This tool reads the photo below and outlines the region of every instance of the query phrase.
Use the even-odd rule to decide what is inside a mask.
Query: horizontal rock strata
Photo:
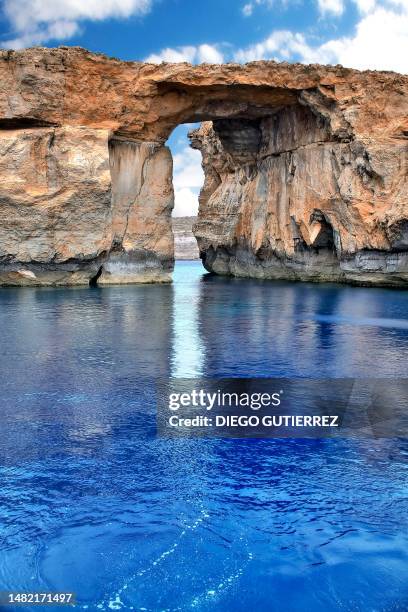
[[[192,227],[196,220],[196,217],[189,216],[191,217],[173,217],[172,222],[172,226],[174,237],[174,252],[175,260],[199,260],[200,256],[196,238],[193,234]]]

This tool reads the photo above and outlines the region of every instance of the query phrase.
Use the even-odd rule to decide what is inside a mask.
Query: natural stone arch
[[[311,66],[257,62],[246,65],[209,65],[125,63],[76,48],[59,48],[0,53],[0,146],[2,152],[0,198],[0,282],[16,284],[77,284],[97,278],[99,283],[169,281],[173,264],[173,248],[170,218],[173,201],[171,156],[164,144],[172,130],[181,123],[205,121],[191,136],[193,146],[202,150],[205,182],[200,198],[200,216],[195,229],[205,267],[218,273],[274,278],[351,281],[378,284],[400,284],[408,281],[408,263],[405,234],[408,212],[406,180],[407,158],[408,77],[389,73],[359,72],[338,67]],[[326,239],[331,227],[332,243]]]
[[[200,221],[195,228],[199,244],[204,244],[206,226],[213,217],[212,238],[221,232],[222,240],[228,240],[225,230],[224,213],[228,210],[227,226],[231,226],[240,213],[239,201],[233,211],[224,202],[220,202],[215,217],[209,210],[206,197],[211,183],[213,192],[218,186],[213,182],[214,166],[209,167],[207,146],[210,140],[217,141],[215,149],[210,152],[211,163],[215,165],[217,156],[223,153],[222,166],[217,174],[219,185],[223,174],[253,175],[260,156],[277,155],[285,148],[294,148],[328,140],[329,134],[324,116],[316,115],[291,92],[277,88],[257,88],[245,86],[238,89],[233,100],[228,86],[210,89],[187,87],[183,88],[167,85],[158,87],[158,97],[151,109],[159,118],[145,131],[156,141],[142,141],[133,139],[124,131],[117,131],[111,137],[109,146],[112,183],[113,246],[102,267],[98,283],[168,280],[173,266],[173,253],[170,219],[173,202],[171,153],[164,144],[171,132],[182,123],[204,122],[202,129],[191,133],[192,146],[202,151],[206,178],[200,199]],[[204,263],[209,270],[213,269],[208,248],[202,252]],[[144,241],[140,228],[144,231]]]

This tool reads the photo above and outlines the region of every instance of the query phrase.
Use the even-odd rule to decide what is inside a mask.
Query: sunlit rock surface
[[[215,273],[245,276],[402,285],[408,283],[408,197],[407,193],[408,77],[393,73],[356,71],[337,67],[266,62],[236,65],[148,64],[115,60],[77,48],[0,51],[0,284],[25,285],[151,282],[170,281],[174,258],[171,212],[173,206],[172,159],[165,143],[172,130],[181,123],[205,121],[192,136],[192,145],[202,151],[205,179],[195,231],[204,265]]]
[[[193,225],[196,221],[196,217],[189,216],[191,217],[173,217],[172,222],[172,226],[174,237],[174,255],[176,260],[199,260],[200,258],[199,251],[196,238],[194,236],[192,230]]]
[[[205,183],[200,196],[199,218],[194,227],[204,265],[207,269],[216,273],[272,279],[351,282],[365,284],[399,285],[408,283],[408,250],[407,144],[403,137],[387,142],[356,141],[353,137],[335,139],[325,121],[304,106],[284,108],[273,116],[255,122],[223,120],[205,123],[190,134],[192,145],[202,151]]]

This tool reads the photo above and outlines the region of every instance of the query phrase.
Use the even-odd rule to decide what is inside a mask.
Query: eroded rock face
[[[151,282],[170,281],[173,268],[173,236],[171,226],[171,213],[174,203],[174,197],[172,183],[172,159],[169,149],[154,143],[134,142],[113,138],[109,143],[112,186],[112,211],[111,242],[109,251],[101,269],[98,284],[118,284],[138,282]]]
[[[350,136],[336,139],[324,118],[299,105],[279,110],[276,114],[256,122],[218,121],[204,124],[190,135],[192,146],[201,150],[206,181],[201,192],[199,217],[194,229],[205,268],[216,273],[260,278],[350,282],[381,285],[402,285],[408,283],[408,239],[407,146],[404,141],[360,142]]]
[[[107,152],[108,132],[104,130],[66,127],[60,128],[44,128],[9,130],[1,131],[0,139],[0,283],[22,285],[31,284],[86,284],[98,271],[103,257],[111,243],[111,179]]]
[[[185,122],[206,121],[192,136],[192,144],[202,151],[206,179],[200,198],[200,211],[195,230],[205,267],[217,273],[260,277],[342,281],[399,285],[408,283],[408,200],[407,191],[408,77],[390,73],[360,72],[338,67],[311,66],[257,62],[245,65],[207,65],[126,63],[80,49],[63,47],[0,53],[0,284],[20,285],[151,282],[170,280],[174,257],[171,218],[173,199],[171,154],[164,144],[174,127]]]
[[[97,278],[99,284],[171,281],[173,242],[170,220],[173,205],[172,162],[169,150],[161,145],[111,139],[107,130],[65,127],[7,130],[0,132],[0,283],[16,285],[48,285],[87,284]]]

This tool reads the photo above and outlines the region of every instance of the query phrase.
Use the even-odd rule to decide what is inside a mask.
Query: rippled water
[[[391,612],[408,610],[407,474],[408,442],[402,439],[318,440],[156,440],[154,381],[172,376],[403,377],[407,375],[408,323],[408,294],[400,291],[203,277],[200,264],[182,263],[177,266],[174,286],[143,286],[90,289],[4,289],[0,290],[1,390],[0,589],[76,591],[80,610],[161,610],[327,612],[338,611]]]

